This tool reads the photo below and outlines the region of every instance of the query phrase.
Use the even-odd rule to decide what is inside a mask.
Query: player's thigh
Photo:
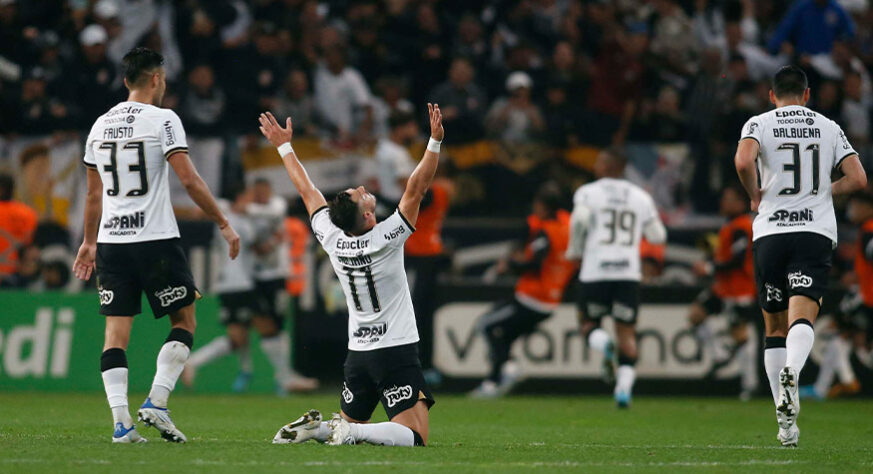
[[[219,294],[219,322],[223,325],[230,327],[232,325],[238,326],[246,328],[250,325],[253,313],[253,303],[254,293],[250,291],[242,291],[238,292],[231,292]]]
[[[284,279],[272,279],[274,280],[257,281],[254,292],[256,316],[264,317],[273,319],[281,328],[289,304],[290,298],[286,290]]]
[[[178,239],[171,239],[144,243],[142,250],[136,257],[136,265],[142,273],[141,280],[151,307],[155,317],[159,318],[169,314],[177,314],[181,312],[180,317],[185,317],[189,310],[193,315],[193,309],[184,310],[193,304],[200,296],[189,267],[187,259]]]
[[[609,316],[613,301],[611,293],[608,293],[607,282],[579,282],[577,293],[577,308],[581,327],[584,331],[588,328],[599,326],[603,317]]]
[[[518,308],[512,301],[499,303],[477,320],[476,326],[479,331],[488,335],[493,334],[495,330],[503,327],[509,320],[513,319]]]
[[[794,251],[787,265],[787,282],[790,299],[789,308],[789,324],[795,317],[813,320],[817,314],[824,295],[827,291],[830,272],[832,264],[833,241],[823,235],[812,233],[798,233],[794,238]],[[795,298],[795,296],[802,296],[812,301],[813,305],[801,298]]]
[[[612,303],[610,310],[610,314],[615,322],[633,327],[637,322],[640,298],[640,284],[636,281],[617,281],[615,282],[609,282],[608,291],[611,295]]]
[[[344,372],[343,388],[341,394],[341,410],[346,417],[357,422],[364,422],[368,421],[379,402],[379,396],[376,383],[373,379],[371,365],[377,364],[372,354],[360,351],[349,351],[343,368]]]
[[[141,312],[141,298],[142,290],[136,268],[129,266],[129,249],[125,246],[137,244],[97,244],[96,265],[97,287],[100,304],[99,314],[106,316],[135,316]]]
[[[724,305],[723,300],[714,293],[711,288],[706,288],[699,294],[692,303],[689,309],[689,321],[693,324],[701,324],[708,316],[720,314],[724,309]]]
[[[788,306],[787,267],[792,250],[793,243],[791,237],[785,234],[779,234],[766,236],[754,241],[753,246],[754,274],[758,293],[759,304],[764,311],[771,314],[780,313],[787,310]]]
[[[549,318],[551,312],[543,312],[532,309],[517,301],[514,303],[515,309],[512,317],[508,318],[503,327],[504,337],[509,340],[514,340],[522,336],[530,334],[535,331],[538,325],[543,321]]]

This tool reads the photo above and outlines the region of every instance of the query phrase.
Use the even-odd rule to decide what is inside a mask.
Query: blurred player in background
[[[515,296],[512,301],[500,304],[480,318],[477,323],[477,328],[484,336],[488,344],[490,369],[488,376],[470,395],[477,398],[492,398],[505,395],[520,381],[521,374],[518,365],[510,360],[511,346],[518,338],[532,333],[540,323],[549,317],[562,300],[565,289],[576,271],[576,264],[565,258],[569,236],[570,213],[561,208],[561,191],[555,184],[546,184],[537,193],[534,200],[532,214],[527,217],[527,226],[523,249],[514,252],[510,258],[500,261],[497,270],[498,274],[512,273],[520,275],[515,288]]]
[[[775,74],[770,99],[777,108],[749,119],[743,127],[735,159],[736,169],[751,200],[751,210],[758,213],[753,224],[755,271],[759,302],[763,310],[766,336],[764,362],[777,410],[778,431],[777,438],[783,446],[797,446],[799,433],[796,422],[799,412],[798,381],[814,342],[813,326],[828,285],[832,254],[837,242],[837,229],[832,195],[847,194],[865,188],[867,178],[858,156],[841,129],[835,122],[805,107],[810,95],[806,74],[797,66],[785,66]],[[830,177],[836,169],[844,175],[832,183]]]
[[[659,217],[654,201],[648,193],[623,178],[627,162],[623,151],[613,148],[601,152],[595,164],[596,181],[580,187],[575,194],[570,229],[570,241],[566,254],[569,259],[582,259],[578,300],[581,331],[589,346],[604,355],[604,375],[608,382],[615,378],[614,396],[618,407],[626,408],[630,406],[635,374],[635,364],[638,358],[635,329],[638,313],[641,272],[640,243],[644,236],[652,245],[666,242],[666,230]],[[611,336],[600,325],[605,316],[613,318],[618,344],[618,352]]]
[[[226,335],[215,338],[192,353],[188,360],[181,377],[184,384],[189,387],[193,386],[198,368],[233,352],[238,354],[240,361],[240,376],[234,383],[233,389],[238,392],[246,389],[252,373],[252,366],[249,345],[249,328],[255,307],[254,280],[253,276],[254,266],[253,248],[255,236],[254,229],[245,211],[251,199],[251,193],[241,186],[232,191],[234,201],[219,200],[218,204],[240,236],[240,252],[236,260],[226,261],[221,265],[213,290],[218,294],[220,303],[219,321],[226,327]],[[224,253],[226,244],[216,240],[214,248]]]
[[[418,135],[419,131],[417,123],[412,113],[401,111],[395,111],[389,118],[390,131],[387,137],[379,139],[374,153],[377,167],[377,178],[380,197],[394,204],[398,203],[402,196],[407,180],[415,168],[416,164],[408,150],[409,146]]]
[[[758,314],[753,269],[752,242],[752,219],[749,213],[749,202],[743,189],[736,185],[723,190],[720,203],[720,213],[729,220],[720,229],[713,261],[697,262],[692,269],[699,277],[714,276],[714,282],[711,287],[703,291],[691,305],[688,316],[701,347],[710,353],[712,364],[709,376],[714,376],[715,372],[726,365],[736,356],[740,367],[741,390],[740,398],[747,401],[758,387],[757,350],[749,341],[749,324],[757,320]],[[727,348],[715,339],[706,318],[720,314],[727,315],[733,345]]]
[[[219,226],[222,238],[227,242],[231,260],[239,253],[240,239],[192,164],[187,151],[186,135],[179,118],[172,110],[160,108],[166,89],[166,76],[162,55],[145,48],[136,48],[123,57],[124,83],[130,92],[127,101],[118,104],[96,120],[87,138],[83,162],[87,169],[87,192],[84,221],[84,239],[72,268],[79,279],[88,280],[96,267],[101,314],[106,316],[105,342],[101,359],[102,378],[115,425],[112,442],[131,443],[144,441],[135,428],[128,410],[128,368],[126,354],[134,317],[141,312],[141,298],[144,291],[156,319],[168,315],[172,328],[157,357],[157,369],[150,393],[138,412],[139,420],[158,429],[165,440],[184,443],[188,438],[174,425],[167,408],[168,400],[189,356],[196,324],[194,302],[200,297],[179,241],[180,236],[169,194],[168,170],[171,166],[191,198],[206,215]]]
[[[440,145],[444,134],[439,106],[428,104],[431,137],[423,157],[409,178],[398,208],[389,218],[376,222],[376,199],[362,187],[341,190],[329,204],[312,182],[295,154],[290,142],[293,135],[291,119],[282,128],[270,112],[260,116],[260,130],[278,150],[289,176],[302,198],[311,218],[313,232],[330,259],[345,294],[348,310],[348,350],[345,364],[340,414],[335,414],[329,422],[323,422],[320,412],[311,409],[299,419],[281,428],[274,438],[274,443],[298,443],[313,439],[335,445],[365,443],[398,446],[423,446],[427,442],[429,427],[429,410],[434,401],[423,375],[417,349],[418,333],[404,265],[403,248],[418,219],[421,202],[432,182],[439,160]],[[367,423],[380,400],[390,421],[382,423]]]
[[[290,303],[286,283],[290,268],[288,247],[284,234],[284,225],[287,209],[287,202],[280,196],[275,195],[268,180],[261,178],[254,182],[252,200],[247,207],[247,213],[253,225],[255,234],[255,254],[254,269],[256,310],[252,319],[252,324],[261,336],[261,348],[274,368],[278,393],[316,390],[318,386],[318,380],[300,375],[291,368],[291,357],[290,338],[283,328]]]

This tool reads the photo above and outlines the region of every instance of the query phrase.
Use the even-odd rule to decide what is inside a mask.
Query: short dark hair
[[[808,86],[808,82],[807,77],[804,71],[798,67],[793,65],[788,65],[783,67],[774,75],[772,87],[775,95],[780,98],[789,97],[802,97]]]
[[[143,47],[137,47],[125,54],[122,60],[124,76],[129,86],[135,86],[140,85],[144,74],[153,72],[164,65],[164,59],[162,55],[150,49]]]
[[[14,193],[14,178],[9,174],[4,173],[0,173],[0,201],[11,201],[13,197]]]
[[[331,222],[345,232],[349,233],[353,233],[359,228],[361,216],[358,204],[351,200],[351,196],[348,192],[343,191],[338,193],[328,204],[329,215]]]
[[[618,169],[623,170],[627,166],[628,160],[627,156],[623,148],[615,146],[610,146],[603,151],[610,157],[610,163]]]
[[[412,113],[405,111],[401,111],[399,110],[394,112],[390,115],[388,120],[390,129],[393,130],[399,127],[404,126],[411,122],[415,122],[415,118]]]
[[[535,196],[535,201],[539,202],[542,204],[548,209],[550,213],[556,213],[562,206],[563,197],[560,186],[553,182],[545,182],[538,190]]]

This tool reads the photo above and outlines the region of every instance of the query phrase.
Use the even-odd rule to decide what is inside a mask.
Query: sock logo
[[[791,288],[804,287],[808,288],[812,286],[813,281],[811,277],[804,275],[799,271],[788,274],[788,281]]]
[[[343,399],[347,404],[352,402],[354,400],[354,396],[353,394],[348,388],[345,382],[344,381],[343,386],[342,395]]]
[[[779,302],[783,301],[782,291],[771,284],[766,282],[765,286],[766,292],[766,299],[769,303],[769,301],[775,301]]]
[[[114,298],[114,291],[105,289],[99,286],[98,291],[101,306],[105,306],[111,304]]]
[[[160,303],[162,307],[168,307],[174,302],[183,299],[187,296],[187,288],[183,285],[178,287],[168,287],[162,290],[155,292],[155,296],[160,299]]]
[[[406,385],[399,387],[395,386],[389,389],[383,390],[383,395],[387,403],[388,407],[393,407],[402,400],[406,400],[412,398],[413,392],[411,385]]]

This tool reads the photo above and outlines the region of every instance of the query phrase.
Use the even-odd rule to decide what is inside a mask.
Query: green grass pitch
[[[112,473],[141,472],[227,473],[270,472],[452,472],[612,472],[617,471],[702,472],[774,472],[787,469],[799,472],[873,472],[873,401],[805,402],[800,418],[801,436],[798,449],[781,448],[775,440],[776,428],[773,406],[764,399],[746,403],[728,399],[636,397],[632,410],[618,411],[606,397],[516,397],[494,401],[479,401],[443,395],[432,411],[430,445],[425,448],[394,448],[373,446],[273,445],[269,442],[279,427],[312,406],[328,413],[337,409],[338,397],[323,395],[277,398],[266,396],[215,396],[178,393],[170,400],[175,422],[190,437],[188,445],[165,444],[152,428],[141,429],[150,442],[143,445],[111,445],[111,419],[102,394],[0,393],[0,473],[55,472]],[[380,407],[374,421],[385,420]]]

